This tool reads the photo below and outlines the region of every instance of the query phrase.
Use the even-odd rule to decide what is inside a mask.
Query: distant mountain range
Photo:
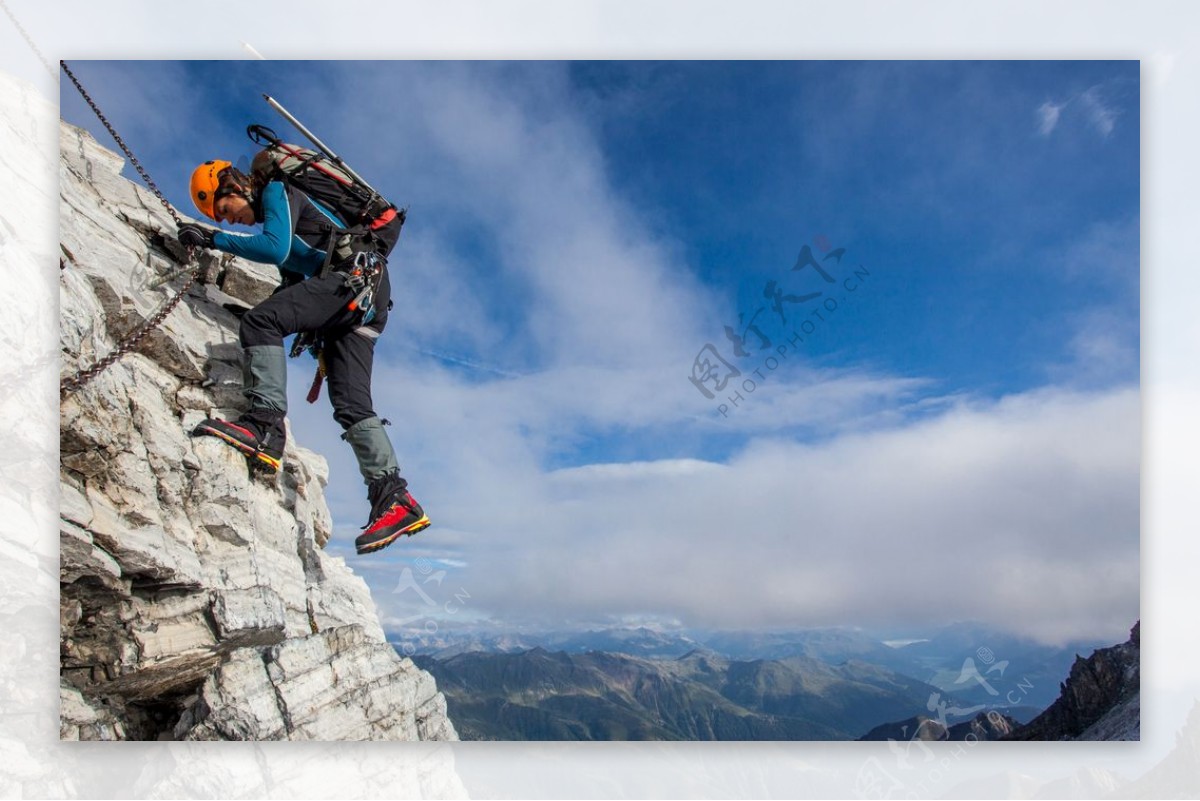
[[[481,652],[496,653],[518,653],[536,648],[569,653],[585,653],[591,651],[602,651],[651,658],[676,658],[701,647],[701,643],[682,633],[664,632],[647,627],[617,627],[595,630],[564,632],[544,632],[533,634],[506,632],[474,632],[459,634],[452,633],[438,638],[423,638],[418,653],[444,659],[463,653]]]
[[[1064,678],[1084,670],[1082,657],[1105,643],[1074,643],[1062,647],[1048,646],[973,624],[957,624],[930,631],[891,636],[844,628],[775,632],[732,632],[621,627],[565,632],[442,632],[438,639],[424,639],[413,661],[434,675],[461,737],[465,739],[564,740],[653,739],[724,740],[963,739],[1058,738],[1050,728],[1022,728],[1058,700]],[[1063,712],[1055,720],[1090,720],[1102,697],[1080,718]],[[1124,720],[1137,714],[1128,694],[1115,691],[1126,704]]]
[[[883,720],[907,718],[924,709],[935,687],[875,665],[853,660],[836,667],[809,657],[747,661],[729,660],[711,651],[695,650],[675,659],[650,659],[603,652],[572,654],[537,648],[517,654],[469,652],[442,659],[424,655],[413,658],[420,667],[433,673],[447,700],[449,713],[462,739],[566,740],[841,740],[859,738]]]
[[[701,648],[733,661],[781,660],[802,656],[836,666],[856,659],[929,684],[961,700],[960,708],[998,709],[1025,723],[1057,698],[1059,687],[1077,657],[1110,643],[1095,641],[1082,641],[1052,647],[1003,633],[978,624],[960,623],[925,632],[913,632],[905,636],[873,635],[860,629],[838,628],[774,632],[739,632],[692,630],[665,630],[649,627],[614,627],[581,631],[553,632],[498,632],[484,631],[444,632],[434,638],[422,633],[416,652],[443,660],[464,653],[516,654],[536,648],[576,655],[596,651],[652,659],[674,659]],[[393,634],[393,640],[399,643],[404,637]],[[908,643],[888,646],[885,641]]]
[[[894,648],[854,630],[825,630],[782,634],[672,633],[646,627],[536,635],[561,647],[554,652],[514,635],[486,635],[439,643],[434,654],[414,655],[415,664],[434,675],[462,739],[535,740],[859,740],[1138,739],[1140,625],[1135,625],[1126,644],[1085,650],[1089,657],[970,626],[954,626]],[[771,653],[773,658],[734,658],[710,646],[734,652]]]

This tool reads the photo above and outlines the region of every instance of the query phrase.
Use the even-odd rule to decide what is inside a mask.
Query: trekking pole
[[[270,106],[274,109],[306,137],[323,153],[343,170],[352,178],[363,186],[375,196],[382,197],[379,193],[350,167],[326,145],[311,132],[298,120],[279,103],[275,99],[264,93],[263,96]]]

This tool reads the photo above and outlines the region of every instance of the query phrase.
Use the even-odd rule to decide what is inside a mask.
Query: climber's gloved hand
[[[186,247],[199,247],[209,249],[214,248],[213,237],[215,231],[193,223],[181,223],[178,228],[178,240]]]

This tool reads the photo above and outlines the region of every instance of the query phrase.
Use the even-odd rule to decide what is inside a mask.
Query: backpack
[[[332,264],[342,265],[359,252],[380,249],[372,232],[396,219],[402,228],[407,213],[362,184],[322,153],[281,141],[272,130],[260,125],[252,125],[247,128],[248,136],[257,144],[267,146],[255,155],[249,170],[256,184],[261,186],[272,180],[280,180],[297,188],[314,201],[341,219],[346,229],[339,231],[330,225],[323,275]]]

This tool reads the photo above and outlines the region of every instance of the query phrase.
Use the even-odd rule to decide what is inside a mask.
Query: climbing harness
[[[387,261],[376,252],[359,252],[354,258],[349,268],[342,272],[346,285],[354,295],[347,305],[347,310],[360,313],[358,325],[363,327],[375,319],[375,298]],[[326,373],[324,357],[324,339],[320,332],[306,331],[296,334],[289,352],[289,357],[296,358],[308,352],[317,360],[317,367],[306,399],[308,403],[315,403],[319,396]]]
[[[357,311],[361,313],[360,325],[367,325],[375,319],[374,299],[386,265],[386,260],[376,252],[368,251],[356,254],[352,266],[345,274],[346,284],[355,295],[348,305],[349,311]]]
[[[132,350],[171,313],[194,283],[201,268],[198,264],[190,270],[188,277],[176,295],[164,303],[155,313],[120,342],[113,351],[88,368],[81,369],[72,376],[60,381],[60,398],[64,398],[79,389]],[[168,201],[70,69],[66,62],[62,60],[59,64],[150,189],[160,201],[177,224],[182,225],[183,221]],[[188,247],[183,268],[169,276],[167,280],[183,273],[195,262],[195,247]],[[60,259],[60,271],[66,264]]]

